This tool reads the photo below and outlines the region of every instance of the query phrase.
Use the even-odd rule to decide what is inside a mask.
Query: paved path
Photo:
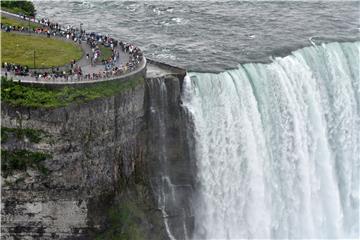
[[[33,83],[48,84],[62,84],[60,85],[67,84],[92,83],[106,81],[114,79],[126,78],[141,71],[146,67],[147,71],[146,77],[151,78],[161,77],[167,75],[174,73],[173,71],[165,67],[161,67],[157,65],[151,63],[147,63],[145,56],[135,70],[118,76],[112,76],[112,77],[95,80],[87,80],[59,79],[52,81],[43,79],[41,80],[37,80],[33,77],[27,76],[15,76],[12,72],[8,72],[8,76],[14,79],[19,80],[23,82]],[[89,45],[84,41],[82,41],[81,46],[84,52],[82,59],[78,60],[76,64],[81,67],[84,74],[91,74],[101,72],[105,70],[105,66],[101,64],[98,64],[94,66],[91,65],[91,59],[86,59],[86,53],[89,53],[91,56],[92,51]],[[117,62],[116,66],[120,67],[126,64],[129,60],[129,54],[123,51],[119,45],[116,49],[120,53],[120,58]],[[15,19],[19,19],[16,15],[9,13],[5,12],[1,10],[1,15]],[[73,42],[72,40],[68,40],[64,38],[51,36],[51,38],[55,38],[60,39],[65,41],[69,41]],[[29,33],[23,32],[23,33],[12,31],[19,34],[25,34],[29,35]],[[4,75],[5,72],[3,68],[0,75]],[[37,36],[40,34],[32,33],[30,34]]]
[[[92,53],[91,48],[86,41],[82,41],[80,45],[83,51],[83,57],[75,63],[82,68],[83,75],[97,73],[105,71],[105,65],[101,64],[97,64],[93,66],[91,64],[91,58],[87,59],[86,56],[87,52],[91,57]],[[114,66],[120,68],[124,65],[129,61],[129,54],[124,52],[120,46],[118,46],[114,49],[119,52],[119,58]],[[27,82],[31,82],[36,81],[34,77],[28,76],[15,76],[13,72],[8,72],[8,76]],[[18,17],[14,14],[8,13],[1,10],[1,15],[11,18],[24,21],[24,19]],[[11,31],[12,33],[36,36],[41,36],[46,37],[46,34],[39,34],[35,33],[23,32]],[[31,71],[44,72],[50,72],[51,68],[45,69],[30,69]],[[63,66],[58,66],[61,71],[70,69],[69,63]],[[67,40],[66,38],[55,36],[57,37],[51,36],[51,38],[59,39],[68,42],[68,41],[73,42],[72,40]],[[6,69],[1,69],[1,75],[4,75]],[[61,80],[59,79],[53,80],[54,81]],[[48,84],[51,80],[47,80]]]
[[[56,85],[60,86],[65,85],[88,84],[103,82],[114,80],[128,79],[130,76],[140,72],[143,71],[146,66],[147,62],[145,57],[142,62],[141,62],[136,70],[116,76],[112,76],[108,78],[105,78],[93,80],[80,80],[70,79],[66,80],[64,79],[57,81],[52,81],[41,79],[42,80],[37,80],[34,78],[28,78],[24,76],[14,76],[13,80],[33,84]]]

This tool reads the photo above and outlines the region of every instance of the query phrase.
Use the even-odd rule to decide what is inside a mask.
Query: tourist
[[[68,40],[72,40],[81,44],[83,40],[88,44],[92,51],[92,56],[90,59],[90,54],[86,52],[86,59],[90,61],[91,65],[94,66],[102,54],[100,47],[101,45],[110,48],[112,52],[111,57],[102,61],[105,71],[94,75],[88,74],[84,74],[80,66],[75,65],[76,60],[72,60],[70,64],[72,70],[75,67],[74,71],[65,72],[61,73],[59,69],[51,69],[51,74],[47,73],[43,74],[36,74],[36,70],[34,75],[36,79],[43,78],[50,79],[65,78],[66,80],[73,77],[74,74],[77,79],[82,79],[84,78],[91,79],[91,77],[98,79],[104,77],[108,77],[125,73],[125,72],[135,70],[140,62],[142,61],[143,55],[140,49],[132,44],[123,42],[119,42],[109,36],[96,33],[88,33],[84,30],[75,29],[73,26],[69,25],[65,28],[61,27],[58,23],[54,23],[45,17],[40,20],[32,19],[33,22],[38,22],[44,26],[31,29],[29,29],[19,26],[11,26],[1,23],[1,29],[8,31],[18,31],[20,32],[29,31],[33,33],[46,35],[49,39],[51,35],[61,37]],[[23,67],[19,65],[4,63],[1,67],[7,71],[4,72],[12,72],[16,75],[29,75],[29,70],[27,66]],[[117,66],[120,62],[120,52],[116,49],[118,46],[125,52],[129,54],[129,61],[123,65]]]

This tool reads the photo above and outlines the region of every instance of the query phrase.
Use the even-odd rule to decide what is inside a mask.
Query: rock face
[[[192,213],[189,200],[191,198],[193,182],[190,157],[186,155],[186,116],[181,110],[180,95],[182,77],[168,76],[156,79],[146,79],[144,83],[133,89],[108,98],[100,99],[79,105],[75,104],[67,107],[56,109],[33,109],[9,106],[2,103],[2,127],[14,129],[34,129],[43,131],[40,142],[32,143],[28,138],[11,135],[1,147],[6,150],[25,149],[29,151],[46,153],[49,157],[43,162],[45,173],[31,166],[24,170],[16,170],[6,176],[2,173],[2,239],[96,239],[107,239],[117,234],[122,237],[131,236],[149,239],[166,239],[174,237],[183,239],[192,234]]]
[[[178,78],[171,76],[164,78],[155,78],[148,82],[147,87],[146,105],[147,131],[147,158],[149,162],[150,182],[156,197],[158,206],[163,215],[166,232],[170,239],[186,239],[190,238],[193,228],[193,212],[191,208],[191,197],[193,192],[194,180],[194,171],[195,167],[190,154],[191,152],[189,148],[193,141],[189,130],[187,115],[181,107],[181,85]]]

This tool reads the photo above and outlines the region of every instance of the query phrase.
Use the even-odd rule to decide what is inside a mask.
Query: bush
[[[41,130],[26,128],[11,128],[1,127],[1,143],[5,143],[8,139],[10,134],[15,134],[16,138],[20,140],[24,138],[25,136],[31,142],[35,143],[39,143],[41,139],[42,135],[44,135],[44,132]]]
[[[11,0],[13,1],[1,1],[1,8],[5,8],[3,9],[6,10],[13,12],[17,14],[23,14],[29,16],[35,17],[36,13],[36,11],[34,5],[31,1],[17,1]]]
[[[44,175],[48,174],[48,169],[41,163],[51,156],[41,152],[33,152],[26,150],[14,150],[10,151],[1,149],[1,168],[2,174],[5,178],[10,175],[16,170],[21,171],[25,171],[29,168],[35,169],[39,171]]]

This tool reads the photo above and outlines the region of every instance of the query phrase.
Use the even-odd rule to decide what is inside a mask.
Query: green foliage
[[[34,5],[31,1],[17,1],[11,0],[13,1],[1,1],[1,9],[3,9],[6,11],[12,12],[18,14],[23,14],[29,16],[33,16],[33,18],[36,14],[36,11]]]
[[[1,143],[3,143],[7,142],[7,141],[9,137],[7,132],[2,130],[4,129],[2,127],[1,129]]]
[[[1,82],[2,82],[1,93],[2,101],[14,106],[22,106],[38,108],[54,108],[63,107],[73,103],[82,103],[102,97],[108,97],[134,88],[138,85],[143,83],[144,79],[140,77],[137,79],[122,82],[120,81],[103,82],[87,87],[81,88],[65,87],[61,89],[48,89],[38,86],[26,86],[8,79],[2,77]]]
[[[43,165],[43,161],[50,157],[50,155],[40,152],[33,152],[26,150],[14,150],[10,151],[1,149],[1,167],[2,175],[5,177],[12,174],[16,170],[21,171],[25,171],[29,168],[35,169],[41,172],[42,174],[47,175],[49,170]]]
[[[1,127],[1,142],[4,143],[8,140],[10,134],[16,134],[14,135],[18,138],[16,139],[23,139],[25,136],[31,142],[35,143],[39,143],[44,132],[41,130],[27,128],[21,129],[23,128],[11,128]]]
[[[66,42],[62,40],[52,38],[48,38],[44,36],[33,36],[18,34],[11,32],[1,32],[1,63],[5,62],[19,64],[25,66],[26,64],[30,68],[34,68],[34,50],[35,52],[35,68],[46,68],[66,65],[70,63],[72,59],[78,60],[83,56],[83,52],[79,45],[72,42]]]
[[[112,207],[108,213],[110,224],[109,228],[103,233],[96,238],[96,240],[135,240],[146,239],[141,229],[139,228],[141,220],[145,218],[144,212],[139,208],[138,203],[129,200],[125,202],[119,206]]]

